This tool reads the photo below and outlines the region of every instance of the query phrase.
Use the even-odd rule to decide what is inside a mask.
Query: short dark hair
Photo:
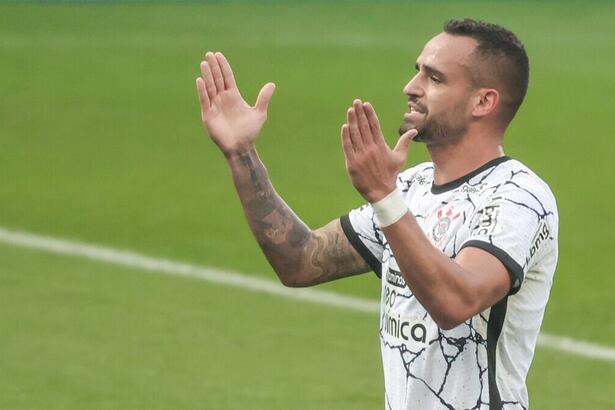
[[[455,19],[445,22],[443,29],[447,34],[470,37],[476,40],[478,44],[474,52],[482,64],[476,69],[472,68],[472,78],[478,86],[490,86],[499,85],[500,97],[502,105],[501,115],[506,125],[512,120],[524,99],[527,91],[529,80],[529,60],[523,44],[513,32],[499,25],[472,19],[466,18],[461,20]]]

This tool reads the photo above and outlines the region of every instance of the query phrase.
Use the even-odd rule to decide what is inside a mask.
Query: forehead
[[[444,32],[437,35],[427,42],[417,60],[418,65],[427,65],[435,68],[442,72],[451,74],[469,68],[471,55],[478,43],[473,38],[465,36],[456,36]]]

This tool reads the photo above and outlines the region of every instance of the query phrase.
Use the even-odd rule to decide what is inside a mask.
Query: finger
[[[402,134],[392,152],[403,155],[404,158],[407,157],[410,143],[413,139],[418,133],[417,129],[412,129]]]
[[[206,61],[203,61],[200,66],[203,80],[204,80],[206,90],[210,101],[214,99],[217,94],[217,92],[210,66]]]
[[[266,83],[262,88],[258,95],[256,103],[254,108],[259,111],[265,113],[267,112],[269,103],[274,92],[276,87],[274,83]]]
[[[364,111],[362,101],[357,99],[353,101],[353,107],[357,116],[358,126],[359,131],[360,131],[363,143],[366,144],[372,143],[374,140],[367,118]]]
[[[210,52],[206,52],[206,59],[211,69],[215,86],[218,93],[224,91],[224,81],[220,67],[214,53]]]
[[[349,128],[348,124],[343,124],[341,128],[341,137],[342,145],[345,157],[347,161],[353,161],[355,157],[354,149],[352,143],[350,139],[350,135]]]
[[[349,130],[350,140],[352,144],[355,151],[359,151],[362,150],[363,146],[362,138],[358,129],[357,117],[353,107],[350,107],[347,112],[347,122]]]
[[[380,126],[379,120],[375,111],[372,105],[367,101],[363,106],[369,126],[375,139],[377,143],[384,142],[384,138]]]
[[[224,82],[225,88],[226,89],[236,88],[236,84],[233,72],[231,67],[227,59],[222,53],[218,52],[215,55],[220,66]]]
[[[210,101],[207,92],[204,80],[200,77],[199,76],[196,80],[196,86],[199,97],[202,114],[204,118],[204,112],[210,108]]]

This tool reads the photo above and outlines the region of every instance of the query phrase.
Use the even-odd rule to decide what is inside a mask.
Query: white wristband
[[[396,188],[392,192],[382,199],[377,202],[372,204],[372,206],[377,222],[382,229],[396,222],[404,216],[408,212],[408,208],[404,201],[400,190]]]

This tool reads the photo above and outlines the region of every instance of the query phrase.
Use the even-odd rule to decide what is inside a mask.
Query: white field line
[[[347,296],[322,290],[308,289],[295,289],[287,288],[275,281],[245,275],[234,272],[205,267],[187,263],[152,257],[124,250],[45,236],[0,227],[0,243],[59,254],[81,257],[116,265],[163,273],[178,276],[192,277],[214,283],[237,287],[257,292],[263,293],[356,311],[374,314],[379,312],[379,305],[377,301]],[[539,346],[558,350],[571,354],[603,361],[615,362],[615,347],[599,345],[566,337],[541,333],[538,342]]]

